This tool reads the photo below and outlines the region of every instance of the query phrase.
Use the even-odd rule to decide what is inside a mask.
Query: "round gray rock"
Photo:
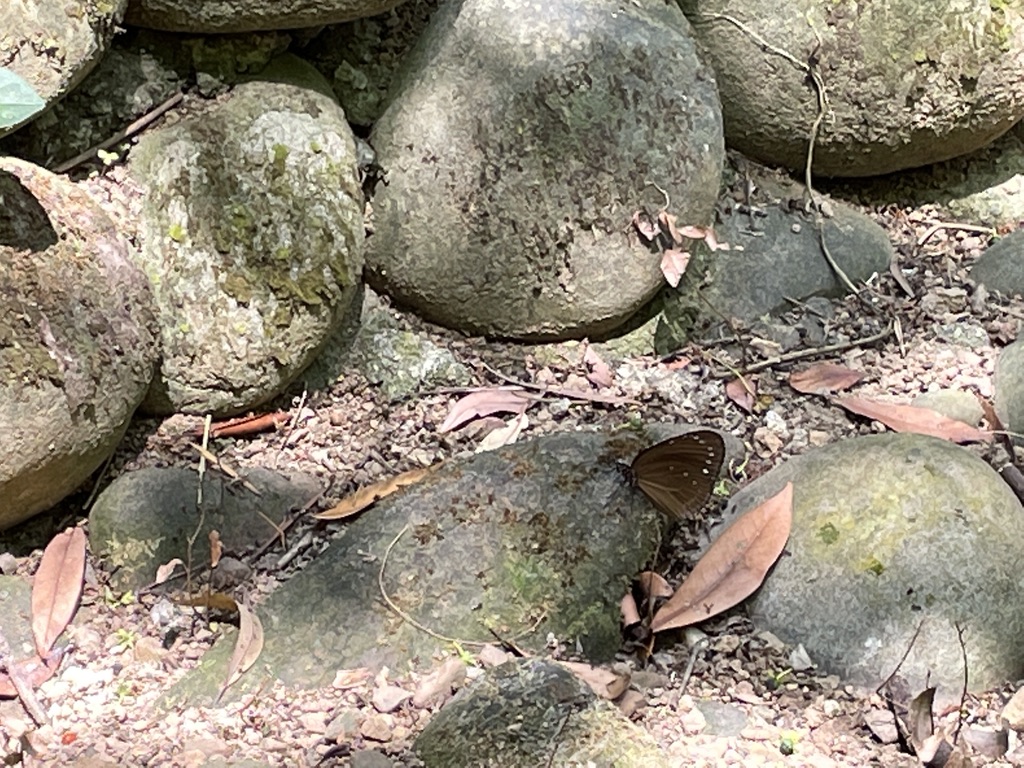
[[[339,106],[318,91],[280,82],[257,81],[237,86],[230,99],[207,112],[145,136],[130,156],[130,175],[145,189],[139,227],[141,264],[153,284],[162,332],[163,358],[161,370],[142,407],[151,413],[208,412],[225,415],[249,409],[272,398],[297,377],[336,330],[357,293],[362,266],[363,202],[358,176],[354,138]]]
[[[1004,348],[999,354],[994,377],[994,404],[998,414],[1006,429],[1018,434],[1024,433],[1024,340],[1019,340]],[[1020,437],[1013,438],[1018,444],[1023,441]]]
[[[812,124],[818,114],[818,95],[808,79],[807,62],[813,60],[815,73],[822,79],[828,104],[814,150],[814,172],[828,176],[869,176],[920,166],[968,153],[993,141],[1024,116],[1024,9],[1019,2],[978,3],[967,0],[875,0],[865,3],[825,0],[682,0],[681,4],[717,72],[729,145],[766,163],[803,171]]]
[[[1024,296],[1024,230],[1017,230],[997,240],[985,250],[970,271],[971,280],[983,284],[991,291],[997,291],[1006,296],[1020,295]]]
[[[487,670],[484,675],[459,693],[434,716],[416,740],[414,749],[428,768],[483,768],[491,766],[506,768],[534,768],[545,765],[574,766],[596,765],[626,768],[661,768],[670,764],[650,735],[628,721],[615,707],[597,700],[591,690],[562,665],[542,659],[517,659]]]
[[[709,222],[721,174],[723,147],[720,107],[712,73],[699,61],[685,19],[674,5],[654,0],[611,7],[595,0],[512,5],[496,0],[456,0],[442,5],[396,79],[395,97],[370,136],[385,174],[373,200],[375,234],[367,243],[367,279],[373,286],[436,322],[468,332],[528,339],[579,337],[611,330],[640,308],[662,286],[658,255],[634,233],[630,219],[642,206],[653,212],[666,205],[686,224]]]
[[[150,289],[145,277],[129,259],[127,246],[110,219],[89,195],[61,177],[18,159],[0,158],[0,333],[0,432],[6,444],[0,459],[0,531],[55,504],[81,484],[114,451],[152,380],[158,355],[157,336]]]
[[[266,638],[259,666],[286,683],[303,687],[328,685],[338,668],[420,667],[451,648],[450,637],[467,645],[495,642],[490,630],[537,654],[545,651],[549,633],[594,661],[609,661],[620,647],[619,603],[632,578],[656,555],[664,523],[647,498],[629,485],[617,461],[631,459],[646,441],[636,434],[564,433],[524,442],[442,465],[422,481],[386,498],[345,527],[345,534],[259,607]],[[209,701],[215,694],[233,648],[223,641],[211,651],[204,665],[173,691],[169,701]],[[240,680],[231,695],[258,688],[262,684],[256,672]]]
[[[207,33],[222,33],[305,28],[376,15],[398,5],[401,0],[222,0],[218,2],[193,2],[189,0],[132,0],[126,20],[130,25],[162,30]]]
[[[1020,588],[1020,564],[1024,555],[1024,542],[1007,532],[1024,529],[1024,508],[995,471],[965,449],[934,437],[889,434],[855,438],[832,444],[792,460],[763,476],[734,497],[729,509],[739,511],[752,508],[791,480],[794,484],[794,526],[785,552],[750,605],[753,621],[793,644],[802,643],[815,662],[857,684],[875,688],[897,669],[915,693],[933,684],[941,701],[959,700],[965,671],[956,626],[963,628],[971,691],[980,691],[1024,675],[1024,650],[1019,641],[1024,628],[1024,595]]]

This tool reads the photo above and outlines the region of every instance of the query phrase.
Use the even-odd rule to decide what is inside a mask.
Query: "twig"
[[[953,736],[953,746],[956,746],[965,720],[965,706],[969,681],[968,659],[964,637],[964,629],[957,620],[954,624],[956,629],[961,652],[964,669],[964,673],[961,697],[958,714],[958,724]]]
[[[259,547],[249,557],[253,563],[257,560],[276,542],[280,540],[284,547],[284,534],[288,532],[292,525],[308,512],[327,492],[329,488],[325,488],[313,496],[296,512],[285,520],[280,526],[275,526],[276,530],[275,535],[271,537]]]
[[[388,559],[393,549],[401,538],[407,531],[409,526],[405,525],[390,543],[386,549],[378,573],[378,587],[384,601],[393,612],[410,625],[429,636],[447,643],[456,643],[464,646],[477,647],[485,647],[487,643],[475,641],[467,641],[445,636],[431,630],[418,622],[397,606],[387,593],[384,584],[384,575]]]
[[[701,637],[692,647],[689,655],[688,662],[681,679],[679,690],[684,693],[687,686],[688,682],[692,675],[697,656],[702,651],[709,645],[709,639],[706,637]]]
[[[238,472],[226,464],[214,454],[201,445],[194,443],[189,444],[200,453],[201,457],[210,463],[210,464],[233,480],[237,481],[247,490],[259,497],[263,494],[251,483],[240,476]]]
[[[101,150],[105,150],[145,128],[183,100],[182,92],[177,92],[152,110],[130,124],[125,129],[97,145],[56,166],[52,169],[54,173],[64,173],[84,162],[91,159]]]
[[[275,456],[272,466],[276,468],[280,458],[284,451],[301,415],[302,409],[305,405],[308,393],[308,389],[304,389],[296,408],[294,417],[289,422],[284,434],[283,439]]]
[[[594,402],[612,405],[639,404],[638,401],[624,397],[602,395],[595,393],[578,392],[571,389],[559,387],[555,388],[519,380],[509,376],[491,367],[482,361],[479,361],[480,366],[502,381],[527,389],[540,392],[545,395],[551,395],[589,402]]]
[[[818,356],[842,351],[859,346],[868,345],[887,338],[892,332],[892,326],[887,326],[884,330],[875,335],[829,345],[801,350],[776,356],[759,362],[746,367],[739,372],[744,375],[754,373],[778,365]],[[722,374],[716,374],[720,379]]]
[[[931,226],[919,237],[915,244],[915,248],[919,249],[933,236],[940,231],[945,230],[956,230],[972,232],[994,236],[998,233],[996,230],[990,227],[986,227],[977,225],[955,222],[937,222]]]
[[[209,440],[212,421],[212,414],[205,415],[201,446],[199,449],[200,455],[200,459],[198,467],[197,506],[201,506],[203,502],[203,483],[205,474],[207,458],[212,456],[208,450]],[[215,456],[211,460],[216,461]]]
[[[881,695],[881,691],[892,681],[908,657],[912,649],[915,644],[924,624],[924,618],[919,623],[911,639],[902,656],[896,666],[889,675],[875,690],[876,694]]]

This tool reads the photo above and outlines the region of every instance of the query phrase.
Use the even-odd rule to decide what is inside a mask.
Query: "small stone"
[[[252,573],[252,568],[247,564],[235,558],[228,556],[221,559],[211,573],[211,584],[214,589],[221,591],[228,591],[249,579]]]
[[[1016,691],[1003,709],[1001,715],[1007,726],[1016,731],[1024,731],[1024,686]]]
[[[353,768],[391,768],[394,764],[392,760],[378,750],[362,750],[351,755],[349,759],[349,765]]]
[[[389,685],[384,685],[376,688],[372,695],[372,704],[377,711],[383,713],[390,713],[400,707],[402,703],[411,698],[413,694],[397,686]]]
[[[365,719],[360,726],[359,732],[364,738],[380,742],[386,742],[391,740],[394,720],[390,716],[383,714],[375,714]]]
[[[485,645],[477,654],[477,659],[480,664],[485,667],[491,667],[498,666],[509,660],[510,655],[496,646],[492,645]]]
[[[336,743],[342,743],[350,740],[355,734],[359,732],[360,722],[359,712],[354,709],[344,709],[334,716],[327,725],[324,734],[325,738]]]

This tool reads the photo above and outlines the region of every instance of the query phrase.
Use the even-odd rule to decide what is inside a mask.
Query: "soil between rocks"
[[[51,723],[37,730],[17,701],[0,702],[0,755],[25,749],[24,765],[200,766],[252,760],[251,765],[419,765],[409,746],[438,705],[419,710],[408,702],[392,710],[375,693],[390,685],[416,691],[421,677],[388,670],[374,678],[340,674],[333,687],[299,692],[278,685],[228,707],[161,712],[154,704],[165,689],[195,665],[222,628],[197,617],[190,632],[165,649],[150,615],[159,598],[147,593],[126,604],[104,591],[102,567],[91,563],[82,607],[68,632],[74,647],[61,672],[38,691]],[[640,671],[626,652],[622,663],[634,666],[633,689],[623,707],[629,717],[652,736],[676,765],[899,766],[920,764],[893,744],[881,744],[864,724],[865,714],[886,707],[881,697],[816,671],[789,672],[791,648],[752,626],[740,607],[699,627],[708,637],[707,647],[694,653],[692,677],[681,675],[692,653],[680,635],[659,640],[652,664]],[[988,242],[984,234],[953,228],[937,230],[920,248],[916,242],[939,218],[932,210],[894,208],[867,210],[888,232],[899,255],[899,268],[918,296],[909,299],[890,275],[880,275],[862,296],[900,324],[902,335],[820,357],[867,372],[857,392],[907,401],[931,388],[967,388],[989,399],[996,347],[1016,338],[1024,303],[987,297],[968,282],[967,269]],[[554,397],[529,411],[530,424],[521,439],[548,432],[621,426],[631,420],[692,422],[723,428],[745,441],[749,462],[730,477],[734,487],[807,448],[880,428],[817,399],[797,394],[784,384],[789,372],[816,359],[771,367],[757,374],[758,404],[751,416],[729,401],[724,392],[730,365],[743,367],[728,345],[706,344],[665,363],[653,358],[616,363],[606,347],[596,347],[618,376],[610,392],[627,392],[641,404],[615,407]],[[327,490],[312,511],[328,508],[362,485],[474,449],[483,435],[476,426],[443,435],[438,430],[459,391],[432,390],[391,403],[360,374],[351,371],[327,391],[294,392],[274,403],[291,417],[289,428],[252,437],[214,440],[213,449],[227,466],[294,469],[318,476]],[[524,346],[465,338],[398,312],[378,300],[375,311],[390,312],[405,327],[446,348],[473,371],[476,386],[503,384],[489,369],[529,383],[586,385],[582,344]],[[121,473],[146,466],[197,465],[189,434],[202,420],[178,415],[164,420],[136,420],[107,470],[94,481],[102,486]],[[256,562],[256,575],[246,587],[258,612],[259,599],[315,556],[340,527],[307,520],[289,532],[287,557],[279,545]],[[4,535],[17,559],[7,559],[3,570],[27,577],[36,570],[43,545],[65,525],[82,523],[91,488],[85,489],[48,516]],[[658,569],[677,584],[698,559],[723,500],[717,499],[699,519],[680,526],[665,545]],[[868,337],[878,322],[859,299],[836,302],[828,339]],[[1017,681],[1007,681],[1005,688],[966,700],[963,718],[967,726],[994,726]],[[659,367],[685,371],[686,397],[670,399],[643,374]],[[117,171],[86,184],[102,200],[117,197]],[[753,356],[777,352],[771,341],[746,334]],[[959,713],[943,712],[938,724],[955,730]],[[975,756],[975,766],[1019,764]],[[993,460],[997,449],[976,449]]]

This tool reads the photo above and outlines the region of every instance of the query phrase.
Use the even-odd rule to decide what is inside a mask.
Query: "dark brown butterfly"
[[[631,463],[628,473],[632,482],[660,509],[674,519],[681,519],[700,510],[710,498],[724,459],[725,447],[722,437],[714,431],[698,430],[662,441],[640,452]]]

